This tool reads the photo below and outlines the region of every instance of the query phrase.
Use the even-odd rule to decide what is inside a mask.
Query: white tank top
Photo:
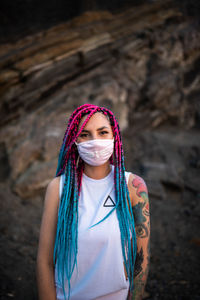
[[[115,205],[114,180],[114,166],[112,166],[112,170],[105,178],[98,180],[93,179],[83,174],[81,191],[79,200],[78,215],[79,219],[78,230],[78,243],[77,268],[75,267],[70,283],[71,285],[70,300],[126,300],[129,288],[129,281],[126,277],[124,271],[123,258],[119,225],[116,210],[105,220],[99,224],[91,228],[90,227],[104,218]],[[58,281],[57,270],[55,266],[55,279],[57,299],[64,300],[63,291],[61,285]],[[64,181],[64,173],[60,180],[60,189],[59,193],[61,197]],[[130,173],[125,172],[127,184]],[[67,297],[68,290],[67,280],[65,287]]]

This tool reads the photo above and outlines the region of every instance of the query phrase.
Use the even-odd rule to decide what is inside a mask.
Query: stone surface
[[[0,174],[1,212],[1,239],[3,263],[1,269],[2,299],[36,299],[34,272],[38,235],[45,190],[48,183],[55,175],[58,154],[69,116],[77,106],[86,103],[93,103],[111,109],[117,117],[121,128],[125,154],[126,169],[144,178],[147,184],[151,201],[152,221],[152,241],[151,270],[147,286],[146,299],[196,299],[200,298],[199,281],[199,271],[196,267],[199,256],[199,222],[200,212],[199,201],[200,187],[199,183],[200,173],[200,87],[200,72],[199,68],[200,54],[200,32],[198,22],[184,14],[173,1],[152,1],[115,14],[108,12],[88,12],[68,22],[10,44],[0,46],[0,92],[1,98],[0,127],[0,154],[1,170]],[[13,265],[17,266],[12,273]]]

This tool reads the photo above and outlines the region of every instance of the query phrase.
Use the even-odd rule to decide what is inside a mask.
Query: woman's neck
[[[106,162],[106,163],[100,166],[91,166],[85,163],[84,172],[84,174],[91,178],[96,179],[101,179],[107,176],[111,171],[111,166],[109,162]]]

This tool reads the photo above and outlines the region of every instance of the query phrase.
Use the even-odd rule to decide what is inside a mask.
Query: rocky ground
[[[198,22],[186,15],[171,1],[154,1],[142,5],[114,15],[107,11],[86,13],[68,22],[14,43],[0,45],[0,87],[1,101],[0,168],[1,260],[0,269],[1,299],[37,299],[35,276],[35,264],[39,232],[45,188],[55,173],[58,153],[68,118],[75,107],[88,102],[108,107],[116,114],[122,131],[127,169],[143,177],[146,182],[149,191],[151,215],[151,266],[145,294],[146,299],[200,299],[199,277],[200,236],[199,232],[200,210],[200,171],[200,100],[200,39]]]

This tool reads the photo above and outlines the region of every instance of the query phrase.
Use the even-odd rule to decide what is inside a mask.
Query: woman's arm
[[[129,183],[128,183],[133,212],[134,216],[136,233],[137,243],[137,252],[134,270],[134,290],[132,295],[129,295],[129,299],[137,300],[141,300],[143,296],[145,286],[147,279],[149,269],[150,251],[150,223],[149,204],[148,191],[145,183],[143,179],[136,175],[131,174],[129,179]]]
[[[54,279],[54,275],[53,254],[57,223],[58,206],[59,200],[59,186],[60,178],[55,178],[48,185],[45,197],[43,214],[42,219],[40,231],[39,244],[38,248],[37,261],[36,273],[38,289],[39,300],[56,300],[56,291]]]

